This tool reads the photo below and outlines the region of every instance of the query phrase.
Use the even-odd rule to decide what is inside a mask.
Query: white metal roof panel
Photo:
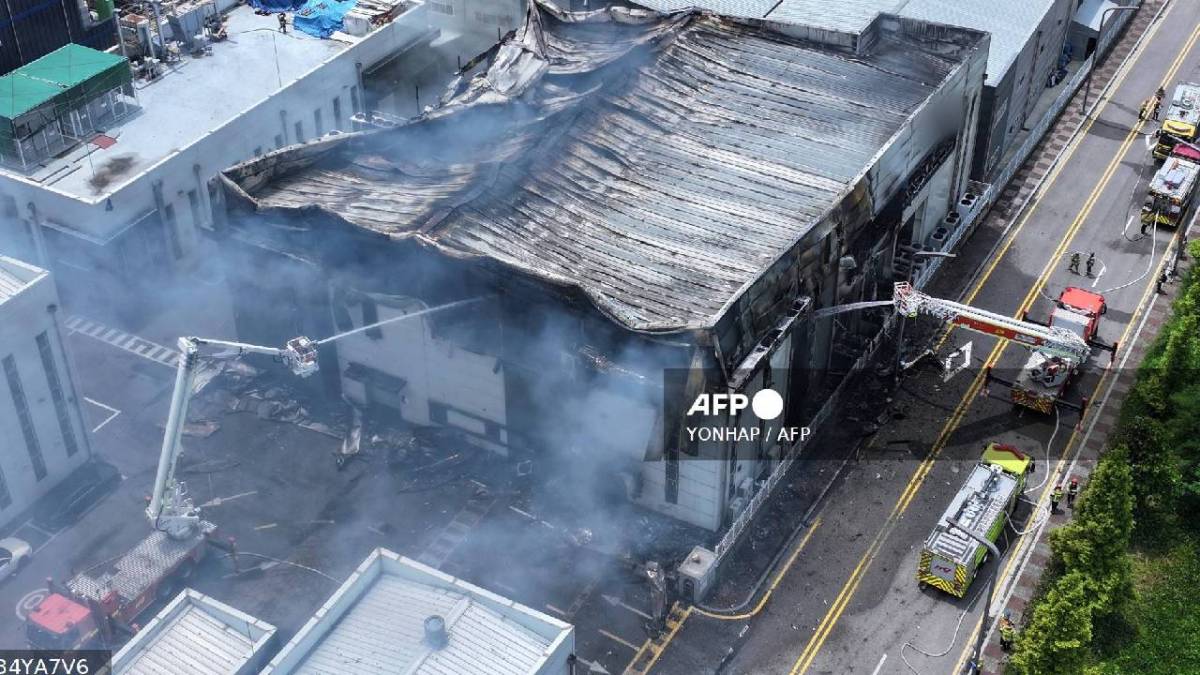
[[[635,0],[638,4],[660,11],[674,11],[694,6],[728,16],[762,18],[774,21],[854,34],[861,34],[880,13],[896,14],[905,17],[984,31],[991,34],[987,84],[994,85],[1000,81],[1057,0],[790,0],[759,2],[752,0]]]
[[[39,277],[48,273],[43,270],[15,259],[0,255],[0,302],[13,298]]]
[[[404,672],[426,651],[422,643],[424,618],[434,614],[447,616],[463,597],[438,589],[433,589],[399,578],[384,576],[371,585],[314,649],[302,665],[294,671],[298,675],[348,672],[352,665],[354,672],[362,674]]]
[[[1105,11],[1120,6],[1110,0],[1085,0],[1079,7],[1075,14],[1074,21],[1091,29],[1098,31]]]
[[[408,673],[412,675],[529,675],[542,672],[550,657],[573,645],[572,626],[386,550],[376,550],[262,672],[274,675],[307,675]],[[424,620],[435,614],[444,618],[448,643],[435,651],[424,643]]]
[[[15,296],[27,284],[11,273],[0,266],[0,300],[8,299]]]
[[[748,18],[763,18],[775,5],[778,0],[635,0],[637,4],[663,13],[688,9],[693,7],[709,10],[725,16]]]
[[[189,605],[167,625],[154,641],[145,648],[134,662],[121,672],[131,675],[161,675],[177,673],[181,675],[222,675],[236,670],[245,656],[251,652],[253,641],[247,636],[233,632],[216,618],[193,605]]]
[[[188,588],[180,594],[139,632],[113,659],[113,675],[229,675],[255,670],[261,665],[260,654],[275,633],[275,627]]]
[[[782,0],[777,7],[765,17],[770,20],[812,26],[841,32],[862,33],[879,13],[902,13],[899,9],[905,5],[905,0],[841,0],[837,1],[823,0]]]
[[[898,12],[901,16],[985,31],[991,34],[986,84],[993,87],[1003,78],[1026,44],[1036,32],[1044,17],[1056,4],[1057,0],[1011,0],[1007,1],[989,0],[907,0]]]

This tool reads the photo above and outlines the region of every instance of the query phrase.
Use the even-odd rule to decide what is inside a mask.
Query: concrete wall
[[[378,332],[363,332],[340,339],[337,343],[343,393],[348,399],[363,407],[377,405],[394,409],[409,423],[422,426],[442,424],[468,432],[473,442],[507,455],[508,439],[504,374],[497,357],[474,352],[433,336],[425,318],[417,317],[379,327]],[[354,364],[404,380],[404,386],[398,397],[381,391],[367,380],[353,379],[345,374]],[[410,302],[408,307],[390,306],[381,301],[376,304],[379,321],[419,311],[424,306]],[[355,327],[365,326],[360,305],[349,309]]]
[[[70,362],[62,341],[63,331],[56,314],[48,309],[58,305],[58,295],[51,275],[10,258],[0,257],[0,267],[31,284],[7,300],[0,299],[0,461],[4,490],[0,490],[0,527],[5,526],[91,456],[90,442]],[[18,410],[22,398],[28,413],[34,446],[30,447]],[[35,468],[34,454],[41,456],[46,472],[39,477]],[[19,384],[19,392],[14,386],[14,378]]]
[[[448,33],[467,34],[489,39],[493,42],[500,36],[516,28],[523,21],[525,14],[525,3],[521,0],[427,0],[430,24]]]
[[[64,233],[60,237],[50,236],[50,261],[34,260],[49,267],[58,258],[85,270],[96,266],[95,257],[131,274],[130,282],[145,279],[145,269],[165,265],[170,268],[192,265],[199,240],[198,229],[211,226],[212,205],[208,182],[220,170],[280,145],[296,143],[295,122],[302,121],[306,140],[313,140],[315,115],[320,109],[325,133],[339,126],[334,113],[335,99],[341,112],[341,129],[350,129],[349,117],[354,113],[351,91],[354,87],[361,107],[359,70],[409,48],[431,35],[426,6],[419,4],[396,19],[249,108],[186,147],[155,164],[109,196],[84,199],[8,173],[0,173],[0,201],[16,212],[17,219],[0,221],[0,240],[16,239],[16,250],[30,259],[38,247],[28,236],[30,222]],[[120,253],[124,237],[170,239],[161,231],[172,224],[161,215],[169,204],[174,209],[174,233],[183,249],[181,258],[161,257],[154,246],[143,253],[139,246]],[[73,246],[54,244],[66,236],[77,240]],[[189,191],[200,201],[194,212]]]

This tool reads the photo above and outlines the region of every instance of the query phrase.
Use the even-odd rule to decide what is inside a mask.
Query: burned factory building
[[[814,318],[820,307],[890,298],[892,283],[910,272],[900,258],[945,240],[947,217],[966,190],[988,45],[986,33],[882,14],[850,46],[812,31],[691,11],[664,14],[624,7],[572,13],[538,1],[520,28],[459,81],[424,115],[398,127],[341,135],[278,150],[220,174],[227,210],[217,233],[230,268],[240,339],[270,345],[300,333],[319,339],[403,315],[422,315],[358,332],[321,348],[321,382],[332,395],[414,425],[450,426],[539,476],[572,477],[580,492],[628,500],[712,531],[725,528],[794,445],[767,440],[696,441],[683,434],[685,412],[701,392],[780,392],[783,414],[760,425],[805,426],[885,324],[887,310]]]

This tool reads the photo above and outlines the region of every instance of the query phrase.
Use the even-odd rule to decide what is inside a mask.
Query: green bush
[[[1057,580],[1034,609],[1031,620],[1019,635],[1011,662],[1012,669],[1027,675],[1074,675],[1081,672],[1087,660],[1092,638],[1092,623],[1087,578],[1080,572],[1070,572]]]

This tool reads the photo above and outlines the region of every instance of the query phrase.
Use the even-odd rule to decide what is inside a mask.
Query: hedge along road
[[[1025,268],[1037,253],[1044,255],[1047,231],[1026,230],[1026,224],[1036,215],[1035,223],[1053,228],[1062,223],[1063,206],[1078,203],[1075,195],[1084,193],[1101,156],[1110,158],[1062,235],[1013,315],[1030,310],[1055,272],[1063,275],[1064,257],[1072,250],[1113,249],[1106,255],[1124,271],[1139,274],[1147,268],[1149,247],[1111,247],[1112,238],[1119,235],[1134,187],[1140,181],[1145,149],[1141,143],[1133,145],[1139,134],[1129,127],[1135,120],[1123,110],[1110,111],[1107,101],[1096,113],[1113,112],[1111,121],[1102,117],[1088,121],[1066,160],[1050,179],[1047,189],[1033,202],[1007,242],[968,295],[967,300],[993,310],[1004,310],[1005,299],[1014,297],[1021,274],[1002,274],[1011,267]],[[880,644],[852,628],[833,641],[842,648],[821,653],[887,541],[922,488],[939,455],[968,416],[968,411],[984,384],[981,370],[937,437],[930,452],[913,475],[885,521],[833,601],[790,671],[794,674],[807,672],[822,657],[816,670],[828,672],[870,671],[871,666],[882,667],[889,652],[896,657],[899,644]],[[1182,36],[1188,27],[1196,25],[1195,5],[1182,10],[1172,6],[1169,15],[1191,11],[1189,18],[1171,16],[1152,27],[1169,26],[1160,36],[1151,36],[1132,62],[1138,74],[1125,86],[1117,81],[1113,100],[1121,110],[1133,106],[1155,88],[1159,78],[1169,84],[1193,50],[1200,28]],[[945,611],[930,622],[946,630],[911,630],[908,634],[926,650],[942,650],[950,639],[961,605],[944,603]],[[1132,312],[1141,298],[1142,284],[1108,299],[1112,308]],[[1151,60],[1138,64],[1146,54],[1159,57],[1182,39],[1185,43],[1166,70]],[[1127,130],[1115,153],[1102,134],[1092,132],[1098,123],[1107,133],[1123,125]],[[884,573],[916,589],[907,565],[901,565]],[[999,365],[1006,343],[996,342],[983,365]],[[1121,322],[1106,319],[1101,332],[1111,336]],[[950,484],[939,502],[939,510],[958,487]],[[906,671],[899,658],[894,659],[886,672]],[[891,619],[903,619],[904,608],[893,606],[882,610],[899,613]],[[915,590],[906,596],[893,587],[888,595],[898,594],[906,601],[917,595]],[[950,668],[930,660],[925,666],[932,669]],[[928,530],[934,522],[928,519],[916,531]],[[862,650],[863,642],[880,647],[875,650]],[[989,284],[999,269],[1001,281]],[[1052,481],[1046,481],[1042,490],[1050,490]],[[959,634],[958,639],[965,642],[969,636]]]

